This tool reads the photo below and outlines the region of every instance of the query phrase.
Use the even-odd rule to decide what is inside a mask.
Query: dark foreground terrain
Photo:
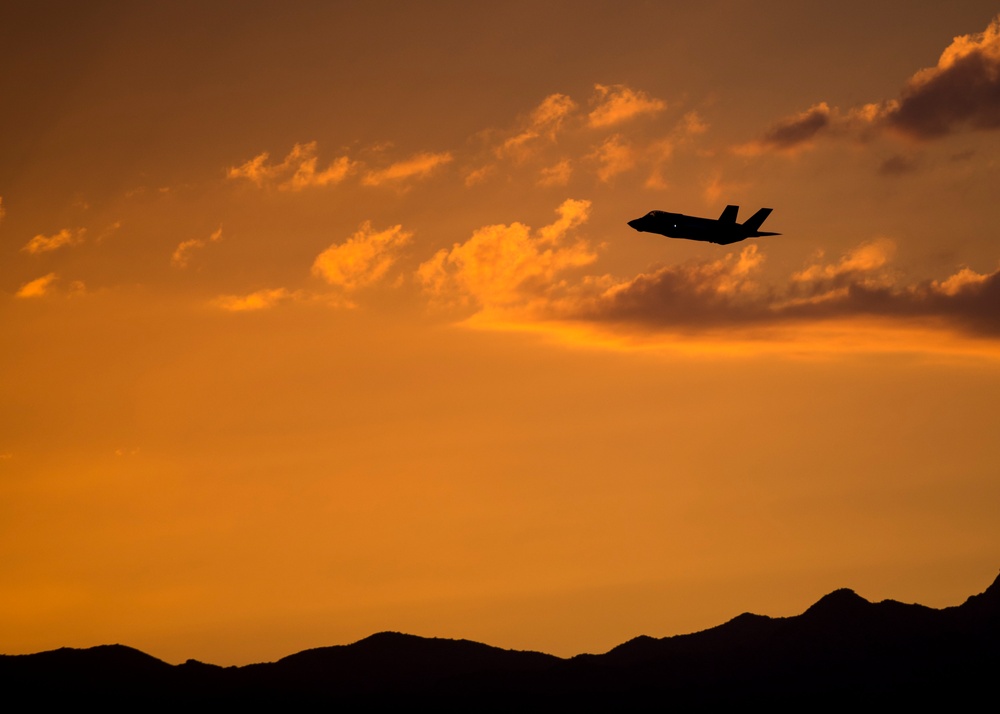
[[[8,702],[34,705],[49,702],[135,707],[150,704],[254,703],[278,706],[430,699],[475,709],[500,701],[547,708],[566,698],[602,706],[627,702],[660,707],[764,701],[801,708],[831,703],[853,705],[873,702],[995,706],[1000,676],[1000,576],[984,593],[972,596],[962,605],[939,610],[888,600],[872,604],[847,588],[828,594],[800,615],[779,619],[745,613],[720,626],[697,633],[659,639],[641,636],[604,653],[564,659],[540,653],[505,650],[465,640],[430,639],[396,633],[379,633],[353,644],[307,650],[270,663],[224,668],[191,660],[175,667],[127,646],[109,645],[80,650],[68,648],[28,655],[0,655],[0,682]]]

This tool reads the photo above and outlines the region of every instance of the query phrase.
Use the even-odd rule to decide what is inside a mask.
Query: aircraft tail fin
[[[722,223],[736,223],[739,207],[734,205],[727,205],[718,220]]]
[[[757,231],[772,211],[774,209],[768,208],[762,208],[743,223],[743,227],[755,231]]]

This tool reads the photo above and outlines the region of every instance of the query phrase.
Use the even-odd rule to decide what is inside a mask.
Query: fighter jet
[[[644,216],[628,222],[628,225],[638,231],[656,233],[669,237],[695,240],[727,245],[753,237],[780,235],[780,233],[762,232],[758,230],[768,216],[772,212],[772,208],[762,208],[742,224],[736,222],[739,206],[728,205],[717,220],[655,210],[651,211]]]

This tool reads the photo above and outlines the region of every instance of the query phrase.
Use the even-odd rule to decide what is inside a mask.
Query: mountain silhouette
[[[33,703],[98,701],[106,703],[237,703],[303,705],[423,698],[479,708],[488,701],[545,702],[585,694],[593,701],[699,705],[765,702],[795,706],[868,702],[980,706],[993,698],[1000,660],[1000,576],[985,592],[969,597],[962,605],[939,609],[887,600],[872,603],[848,589],[835,590],[795,617],[774,618],[746,613],[709,630],[659,639],[642,635],[599,655],[583,654],[567,659],[536,652],[507,650],[471,641],[421,637],[391,632],[378,633],[352,644],[306,650],[273,662],[226,668],[191,660],[175,667],[127,646],[107,645],[86,649],[63,649],[27,655],[0,655],[0,680],[13,700]]]

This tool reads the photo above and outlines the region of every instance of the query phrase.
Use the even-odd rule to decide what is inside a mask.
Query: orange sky
[[[793,615],[830,590],[847,585],[864,596],[951,606],[987,586],[1000,562],[1000,417],[1000,234],[996,210],[1000,149],[1000,21],[992,3],[851,2],[826,8],[780,3],[509,3],[487,10],[460,3],[164,3],[14,3],[0,32],[0,321],[0,651],[8,654],[121,641],[169,661],[256,662],[389,629],[565,655],[605,649],[641,633],[660,637],[715,625],[743,611]],[[633,232],[625,223],[653,208],[716,217],[727,203],[775,209],[764,228],[783,234],[725,247]]]

